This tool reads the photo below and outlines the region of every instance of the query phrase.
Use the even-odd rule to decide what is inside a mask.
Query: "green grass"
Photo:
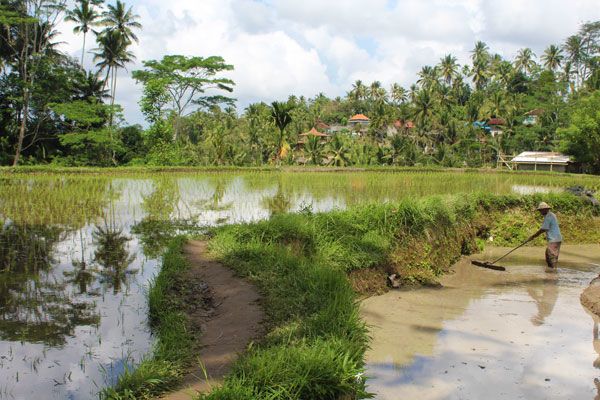
[[[215,228],[210,244],[211,251],[226,264],[255,283],[264,294],[264,306],[268,319],[268,334],[260,344],[254,344],[238,361],[222,387],[218,387],[200,399],[356,399],[369,397],[362,378],[364,353],[368,345],[367,332],[359,316],[356,294],[347,276],[357,271],[381,268],[394,269],[421,283],[444,272],[460,255],[477,250],[476,238],[484,238],[499,225],[490,215],[507,214],[536,215],[535,207],[540,200],[550,202],[561,216],[589,218],[600,215],[599,211],[576,197],[566,194],[520,196],[509,195],[501,196],[475,194],[449,197],[432,197],[419,200],[404,200],[398,203],[361,206],[344,211],[276,215],[267,221]],[[519,235],[538,228],[534,226],[521,226],[507,242],[520,241]]]
[[[181,251],[187,239],[179,237],[172,240],[163,258],[162,269],[153,281],[148,294],[150,315],[150,321],[157,339],[152,353],[138,365],[125,371],[119,378],[117,384],[111,388],[104,389],[100,396],[102,399],[119,400],[147,399],[152,398],[173,388],[179,383],[194,356],[191,350],[197,347],[197,339],[188,329],[187,318],[183,310],[180,300],[171,296],[171,292],[179,276],[190,267]]]

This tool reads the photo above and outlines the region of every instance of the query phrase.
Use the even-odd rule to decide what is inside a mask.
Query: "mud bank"
[[[183,278],[188,282],[198,282],[206,285],[205,294],[208,290],[209,295],[200,301],[192,298],[193,292],[182,297],[189,304],[209,303],[210,307],[198,307],[188,308],[187,315],[191,326],[202,334],[199,339],[201,343],[194,369],[190,371],[183,380],[182,389],[163,397],[169,400],[189,400],[199,393],[206,392],[219,384],[234,362],[250,342],[260,337],[263,332],[262,323],[264,316],[260,303],[260,296],[255,287],[244,280],[235,276],[232,270],[213,260],[207,254],[205,241],[191,241],[184,247],[184,252],[191,266]]]
[[[370,327],[372,338],[371,348],[366,355],[369,390],[376,393],[378,399],[412,398],[429,399],[489,398],[494,399],[535,399],[594,398],[598,393],[594,380],[600,376],[600,340],[598,336],[598,318],[581,306],[579,299],[581,292],[600,269],[600,245],[567,246],[563,250],[558,274],[544,273],[543,248],[526,248],[506,262],[508,272],[502,273],[472,267],[467,257],[453,266],[449,274],[441,279],[444,288],[396,291],[364,300],[361,306],[361,314]],[[494,248],[475,258],[486,260],[501,254],[506,249]]]
[[[589,287],[584,290],[580,297],[581,303],[596,315],[600,317],[600,275],[593,279]]]

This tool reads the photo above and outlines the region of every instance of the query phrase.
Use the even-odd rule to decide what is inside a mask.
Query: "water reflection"
[[[100,320],[93,303],[75,300],[65,293],[65,283],[52,279],[51,272],[52,266],[55,261],[54,255],[55,247],[64,231],[57,227],[39,226],[23,226],[5,221],[0,232],[0,303],[0,339],[12,341],[24,341],[34,343],[43,343],[50,346],[58,346],[64,344],[67,336],[72,336],[78,326],[96,326]]]
[[[559,292],[558,283],[558,276],[555,274],[551,274],[547,277],[546,277],[541,285],[530,286],[527,288],[527,292],[531,298],[535,301],[538,313],[531,317],[532,325],[539,326],[543,325],[547,317],[551,315],[557,300]]]
[[[309,208],[316,212],[367,202],[379,202],[423,195],[481,191],[510,194],[514,185],[529,185],[537,187],[566,186],[562,177],[481,174],[395,173],[361,172],[347,173],[253,173],[105,175],[51,175],[37,176],[18,174],[0,176],[0,342],[0,398],[10,395],[16,398],[83,399],[97,398],[98,388],[113,382],[126,364],[134,363],[151,349],[153,339],[147,323],[146,291],[148,283],[156,273],[163,248],[172,237],[180,233],[203,233],[206,226],[261,220],[275,214]],[[456,309],[445,307],[439,318],[440,324],[421,323],[405,327],[412,333],[426,335],[442,326],[442,322],[461,313],[463,305],[455,304]],[[546,317],[542,330],[557,311]],[[423,352],[434,351],[433,343]],[[591,185],[584,179],[576,184]]]
[[[377,399],[417,398],[422,399],[451,399],[474,398],[507,399],[522,398],[533,399],[594,398],[597,392],[600,345],[598,338],[598,317],[591,319],[580,303],[579,294],[597,274],[589,265],[589,259],[600,261],[600,245],[567,247],[563,265],[557,274],[546,274],[541,264],[507,262],[508,273],[499,273],[472,267],[468,261],[457,265],[455,274],[444,278],[445,289],[439,290],[426,289],[412,292],[396,292],[363,302],[363,316],[372,327],[373,344],[368,356],[369,390],[377,393]],[[543,249],[528,249],[526,258],[542,260]]]

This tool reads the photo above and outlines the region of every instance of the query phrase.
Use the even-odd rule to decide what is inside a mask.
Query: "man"
[[[537,209],[544,218],[541,228],[533,235],[529,239],[530,241],[544,233],[546,234],[547,243],[547,247],[545,255],[546,261],[548,267],[547,272],[555,272],[557,267],[561,244],[563,240],[556,215],[550,211],[552,209],[547,203],[543,202],[539,204]]]

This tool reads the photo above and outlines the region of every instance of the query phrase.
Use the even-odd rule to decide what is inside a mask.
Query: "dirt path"
[[[214,306],[214,314],[208,317],[202,309],[190,315],[193,325],[200,325],[202,347],[198,355],[205,369],[196,366],[185,379],[181,389],[162,398],[169,400],[189,400],[199,392],[206,392],[219,383],[231,367],[240,352],[244,351],[249,343],[262,335],[262,323],[264,315],[259,303],[260,297],[256,288],[244,280],[235,276],[232,270],[213,260],[206,253],[206,242],[198,241],[190,241],[185,248],[185,253],[191,264],[188,278],[207,284],[211,292]]]

